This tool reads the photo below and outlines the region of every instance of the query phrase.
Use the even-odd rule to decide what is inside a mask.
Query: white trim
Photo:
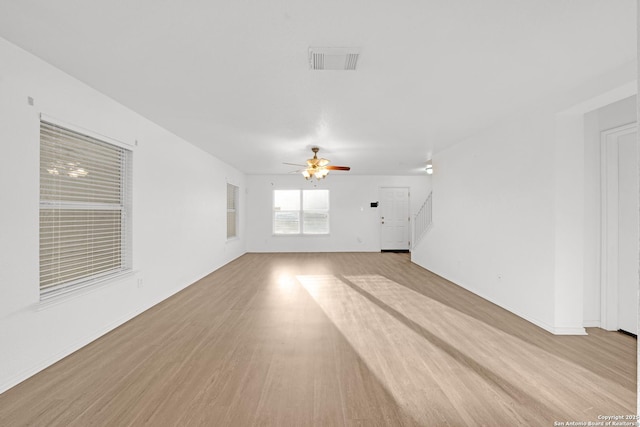
[[[579,114],[581,115],[586,113],[616,102],[634,95],[638,93],[638,80],[633,80],[585,101],[577,104],[567,109],[562,111],[562,113],[575,114]]]
[[[94,140],[109,148],[110,152],[117,154],[109,164],[121,168],[121,179],[119,183],[120,199],[118,203],[113,203],[70,201],[55,199],[43,199],[48,193],[42,189],[57,188],[55,179],[46,174],[46,180],[40,179],[40,196],[39,213],[54,211],[84,210],[115,211],[120,212],[120,228],[112,227],[108,231],[119,232],[121,238],[119,246],[120,259],[117,267],[96,273],[92,270],[76,268],[72,278],[80,274],[94,273],[89,276],[80,277],[73,280],[67,279],[62,283],[50,274],[55,271],[55,265],[50,262],[44,265],[40,257],[40,301],[57,298],[63,295],[96,285],[103,285],[121,277],[132,273],[131,257],[132,253],[131,244],[130,218],[132,182],[129,182],[133,151],[123,146],[122,142],[106,137],[79,127],[65,123],[57,119],[41,114],[40,119],[40,146],[41,168],[43,159],[47,159],[48,153],[43,158],[43,150],[58,146],[57,138],[58,132],[68,135],[70,143],[92,144]],[[40,231],[49,231],[51,226],[40,222]],[[91,186],[83,191],[76,194],[90,195]],[[105,162],[100,160],[95,170],[101,170]],[[52,276],[52,281],[43,281],[43,277]],[[63,252],[54,250],[53,255],[59,256]],[[89,150],[88,158],[92,158],[94,152]],[[111,264],[98,264],[106,268]],[[41,237],[40,246],[42,252],[43,242]],[[65,142],[60,142],[61,146],[67,146]],[[65,273],[72,270],[62,268]]]
[[[272,190],[271,233],[272,237],[312,237],[316,236],[321,237],[326,237],[330,236],[331,230],[331,193],[330,189],[318,188],[307,189],[301,188],[274,188]],[[328,221],[327,224],[327,233],[307,233],[304,229],[304,191],[326,191],[328,194],[327,207],[326,212]],[[276,212],[299,212],[299,231],[296,233],[275,233],[275,218]],[[299,195],[299,208],[297,211],[291,210],[280,210],[276,211],[275,206],[275,191],[298,191]],[[324,212],[324,210],[309,209],[305,212]]]
[[[584,321],[583,326],[585,328],[600,328],[601,326],[601,322],[598,320],[594,320],[590,321]]]
[[[312,238],[325,237],[329,237],[332,235],[329,233],[313,233],[307,234],[295,233],[292,233],[288,234],[271,234],[272,237],[277,238],[284,238],[291,237],[298,238],[302,237],[306,238],[308,237]],[[333,252],[331,251],[326,251],[329,252]],[[338,251],[341,252],[343,251]]]
[[[114,272],[108,272],[53,287],[40,292],[40,302],[37,309],[44,309],[62,302],[67,301],[94,291],[103,287],[129,278],[138,272],[131,269],[126,270],[121,270]]]
[[[156,299],[150,303],[133,310],[127,314],[101,328],[96,329],[91,333],[77,340],[66,348],[52,356],[43,359],[29,368],[10,376],[3,384],[0,384],[0,394],[17,385],[23,381],[45,369],[69,355],[82,348],[111,331],[149,309],[189,286],[197,282],[197,280],[192,283],[172,290],[162,297]]]
[[[84,337],[77,340],[71,345],[54,355],[43,359],[35,363],[30,367],[8,377],[5,382],[0,384],[0,394],[6,391],[71,354],[87,345],[123,324],[181,291],[194,284],[215,271],[245,254],[247,252],[243,252],[237,256],[230,259],[224,264],[215,268],[208,273],[197,277],[184,285],[180,285],[170,290],[154,300],[131,311],[127,314],[112,322],[103,327],[97,329]],[[37,311],[39,307],[36,305],[33,309]]]
[[[584,249],[583,241],[584,235],[584,176],[584,158],[578,159],[574,156],[584,157],[584,114],[637,94],[639,81],[634,79],[612,89],[576,104],[555,114],[556,121],[555,148],[555,179],[554,199],[556,204],[554,226],[556,233],[554,240],[555,249],[554,274],[554,319],[571,318],[568,323],[584,323],[584,257],[580,256]],[[565,161],[583,171],[581,175],[567,174],[563,168]],[[573,200],[564,200],[570,190]]]
[[[557,327],[523,313],[509,306],[503,304],[497,300],[482,293],[473,288],[469,287],[450,279],[445,275],[433,270],[420,266],[423,268],[441,277],[455,285],[460,287],[474,294],[479,297],[496,305],[501,308],[506,310],[519,317],[555,335],[588,335],[584,327]]]
[[[137,141],[130,143],[124,142],[88,129],[60,119],[41,113],[40,114],[40,120],[54,125],[59,126],[80,134],[123,148],[132,151],[135,146]]]
[[[52,365],[65,357],[71,354],[92,342],[146,310],[147,309],[139,309],[119,319],[105,327],[101,328],[86,336],[78,340],[73,344],[54,355],[43,359],[32,366],[11,376],[2,384],[0,384],[0,394],[6,391]]]
[[[226,216],[226,242],[240,238],[240,211],[239,207],[240,189],[238,185],[231,183],[226,179],[226,197],[227,203]],[[229,237],[229,229],[228,214],[233,212],[235,221],[234,228],[235,234]],[[232,187],[233,191],[233,198],[234,206],[230,209],[228,205],[229,203],[229,187]]]
[[[584,327],[554,327],[550,332],[554,334],[555,335],[588,335]]]
[[[608,179],[610,174],[617,174],[617,164],[612,171],[609,164],[610,156],[609,149],[613,149],[617,154],[617,145],[610,148],[610,144],[616,142],[618,137],[635,132],[637,132],[637,122],[627,124],[609,129],[601,132],[601,219],[601,239],[600,254],[601,272],[600,277],[601,299],[601,328],[608,330],[618,330],[617,312],[612,308],[613,304],[617,304],[617,287],[609,284],[617,281],[617,269],[609,268],[610,263],[617,261],[617,252],[613,253],[609,250],[609,246],[616,243],[609,240],[617,238],[617,233],[609,236],[609,214],[617,215],[617,182],[615,190],[609,188],[612,184]],[[611,204],[615,199],[616,205]]]

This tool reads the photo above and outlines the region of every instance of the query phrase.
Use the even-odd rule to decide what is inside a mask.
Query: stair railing
[[[429,193],[425,201],[415,216],[413,225],[414,234],[413,238],[412,247],[416,247],[422,239],[430,227],[432,223],[432,193]]]

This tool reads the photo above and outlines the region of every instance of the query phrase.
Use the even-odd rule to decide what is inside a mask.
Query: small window
[[[227,184],[227,239],[236,238],[238,235],[238,187],[231,184]]]
[[[131,270],[131,151],[112,144],[45,121],[41,121],[40,132],[40,241],[39,249],[40,281],[40,293],[43,298],[92,284],[96,282]]]
[[[274,190],[273,221],[273,233],[276,235],[320,235],[329,233],[329,190]]]

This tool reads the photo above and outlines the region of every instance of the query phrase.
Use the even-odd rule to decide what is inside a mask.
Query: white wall
[[[238,171],[33,56],[0,39],[0,138],[3,166],[0,170],[0,338],[0,392],[12,386],[192,283],[245,252],[244,175]],[[135,274],[104,286],[45,303],[39,303],[38,277],[39,122],[41,113],[133,145],[133,261]],[[226,180],[240,186],[241,238],[226,242]],[[28,105],[27,97],[33,97],[35,106]]]
[[[379,200],[379,187],[410,187],[411,215],[415,214],[425,200],[430,190],[430,177],[426,175],[422,176],[367,176],[351,175],[347,172],[333,172],[323,181],[305,181],[301,175],[247,175],[248,202],[247,225],[247,251],[252,252],[349,252],[359,251],[363,252],[380,251],[380,225],[379,208],[370,208],[370,203]],[[307,189],[314,188],[330,189],[330,236],[272,236],[272,213],[273,199],[272,193],[274,189]]]
[[[601,132],[613,128],[636,121],[636,95],[622,100],[585,114],[584,124],[585,128],[585,199],[584,203],[585,221],[584,254],[584,326],[601,326],[601,289],[600,285],[601,265],[600,251],[601,245]]]
[[[543,100],[528,110],[519,112],[448,149],[434,155],[433,196],[433,227],[412,254],[413,261],[550,331],[559,334],[583,334],[583,302],[585,266],[584,248],[585,232],[585,156],[583,115],[591,105],[601,106],[604,99],[617,100],[627,97],[635,91],[636,64],[632,62],[609,74],[550,100]]]
[[[433,193],[433,226],[412,255],[414,262],[540,325],[553,325],[553,306],[548,304],[553,298],[553,231],[554,223],[552,183],[553,179],[553,162],[544,161],[542,153],[553,150],[554,116],[539,112],[536,117],[521,118],[476,136],[434,156]]]

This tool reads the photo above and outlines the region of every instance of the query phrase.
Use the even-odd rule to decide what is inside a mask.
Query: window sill
[[[113,284],[114,283],[130,279],[139,273],[137,270],[130,270],[118,274],[110,275],[106,277],[88,282],[82,285],[72,287],[68,289],[64,289],[44,295],[40,295],[40,299],[36,308],[37,311],[43,310],[56,305],[67,302],[76,298],[81,297]]]
[[[272,234],[272,237],[278,237],[276,238],[287,237],[313,237],[311,238],[320,237],[329,237],[331,233],[321,234],[303,234],[299,233],[297,234]]]

